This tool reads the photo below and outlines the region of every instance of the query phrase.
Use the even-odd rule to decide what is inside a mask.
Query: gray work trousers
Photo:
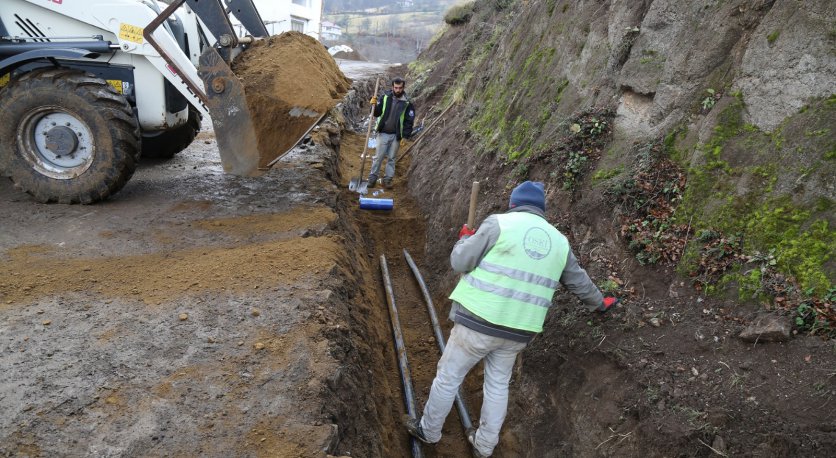
[[[421,426],[427,441],[436,442],[440,440],[442,427],[455,399],[456,392],[471,368],[483,358],[485,362],[484,373],[483,396],[479,425],[474,446],[483,455],[490,456],[499,440],[499,433],[507,412],[508,388],[517,354],[525,348],[526,343],[486,335],[457,324],[453,328],[443,354],[437,366],[437,372],[421,420]]]
[[[395,173],[395,166],[399,144],[396,134],[391,134],[380,132],[377,134],[376,153],[372,163],[370,176],[379,177],[380,170],[384,157],[388,159],[385,170],[384,180],[393,180]]]

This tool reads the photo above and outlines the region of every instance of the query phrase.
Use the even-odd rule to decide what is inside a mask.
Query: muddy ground
[[[331,173],[335,159],[330,138],[340,138],[334,123],[313,134],[318,140],[298,148],[273,170],[255,179],[223,174],[211,126],[207,120],[192,147],[167,162],[144,162],[123,192],[96,206],[40,205],[5,181],[0,184],[0,320],[3,372],[0,379],[0,454],[7,456],[322,456],[325,450],[336,451],[341,434],[327,405],[330,396],[327,384],[340,369],[327,333],[346,325],[327,316],[329,308],[345,308],[351,254],[338,227],[341,190]]]
[[[0,454],[7,456],[386,456],[409,456],[409,439],[399,422],[405,411],[378,260],[385,254],[391,272],[419,409],[425,401],[439,355],[425,308],[401,251],[406,248],[423,271],[447,335],[447,294],[453,285],[445,257],[455,239],[453,222],[464,218],[467,204],[459,198],[425,194],[408,195],[407,184],[444,179],[420,175],[410,153],[400,165],[394,188],[377,196],[396,199],[393,212],[361,211],[347,185],[359,172],[372,81],[364,78],[382,69],[362,63],[343,71],[356,82],[349,94],[303,145],[260,178],[224,176],[208,123],[191,148],[167,162],[145,162],[122,192],[95,206],[39,205],[4,181],[0,185],[0,333]],[[596,279],[611,277],[623,282],[624,304],[606,318],[582,312],[568,295],[562,293],[543,333],[523,354],[514,377],[509,417],[495,456],[710,456],[715,450],[730,456],[826,456],[834,443],[834,346],[827,341],[797,338],[785,344],[744,344],[734,337],[756,307],[735,308],[739,321],[724,319],[731,304],[704,300],[672,280],[672,273],[649,270],[631,263],[615,241],[592,231],[601,223],[592,216],[573,218],[554,209],[548,218],[570,236],[582,262]],[[425,456],[458,457],[469,454],[454,410],[446,423],[441,444],[424,448]],[[478,219],[502,208],[506,199],[489,178],[502,176],[501,166],[477,168],[484,181]],[[457,141],[455,124],[441,124],[436,138],[414,152],[431,161]],[[481,377],[478,368],[465,383],[473,421],[478,419]],[[457,179],[464,196],[470,180]]]
[[[360,212],[356,193],[347,190],[348,181],[358,173],[373,82],[367,76],[383,69],[378,64],[342,63],[346,75],[357,80],[353,90],[306,141],[261,178],[242,178],[223,174],[209,120],[192,146],[169,161],[145,161],[122,192],[95,206],[41,205],[6,182],[0,183],[0,257],[0,328],[2,332],[0,391],[0,453],[4,456],[382,456],[407,456],[410,446],[400,418],[405,412],[386,303],[381,282],[378,255],[388,256],[420,405],[427,394],[438,352],[420,294],[400,251],[407,247],[420,265],[424,243],[424,219],[405,191],[402,177],[379,197],[394,197],[396,208],[389,212]],[[427,451],[428,456],[461,456],[469,452],[454,413],[441,446]]]
[[[10,456],[268,455],[280,450],[310,457],[336,439],[334,426],[320,417],[319,383],[335,369],[316,313],[336,300],[333,292],[341,250],[338,235],[333,232],[337,186],[322,174],[323,150],[299,151],[291,161],[255,180],[223,175],[210,126],[206,126],[190,149],[167,163],[144,163],[128,186],[112,199],[95,206],[40,205],[4,181],[0,188],[2,219],[0,282],[3,374],[0,378],[0,453]]]

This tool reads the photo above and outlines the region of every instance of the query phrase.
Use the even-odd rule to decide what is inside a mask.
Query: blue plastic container
[[[370,198],[360,197],[359,202],[360,209],[375,210],[392,210],[394,205],[393,199],[389,198]]]

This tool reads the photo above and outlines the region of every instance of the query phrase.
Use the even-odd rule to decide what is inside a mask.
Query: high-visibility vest
[[[380,131],[382,123],[385,122],[387,103],[387,99],[390,97],[388,93],[383,96],[381,115],[378,118],[375,126],[375,130]],[[399,115],[397,130],[397,134],[400,138],[403,136],[403,127],[405,115],[407,110],[405,108]],[[392,103],[393,107],[395,105],[395,101],[393,99]],[[409,101],[407,100],[404,102],[408,105]]]
[[[541,332],[545,318],[566,262],[570,250],[567,238],[540,216],[524,212],[513,212],[497,215],[501,234],[496,243],[488,252],[475,269],[463,277],[449,297],[472,313],[493,324],[533,332]]]

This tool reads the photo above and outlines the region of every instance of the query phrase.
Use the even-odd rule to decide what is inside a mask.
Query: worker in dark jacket
[[[561,284],[580,299],[590,309],[604,312],[618,302],[614,297],[605,298],[578,263],[565,236],[545,219],[545,199],[543,183],[526,181],[512,191],[509,210],[505,213],[488,216],[476,232],[464,224],[450,257],[452,268],[457,272],[464,273],[450,297],[452,304],[450,315],[454,325],[440,361],[422,417],[407,419],[406,426],[410,434],[426,443],[435,443],[440,440],[443,423],[450,410],[458,389],[470,369],[481,360],[485,359],[483,401],[478,429],[470,430],[467,435],[475,457],[490,457],[499,439],[499,433],[506,414],[509,382],[516,357],[533,337],[541,331],[555,291]]]
[[[377,134],[376,153],[373,160],[368,182],[368,187],[374,187],[378,179],[381,166],[384,158],[388,158],[383,181],[385,187],[390,187],[394,178],[396,158],[401,140],[410,138],[412,134],[415,115],[414,107],[405,93],[405,80],[399,77],[392,79],[392,89],[384,93],[383,97],[379,101],[376,94],[372,97],[371,102],[374,106],[374,116],[378,118],[375,128]]]

